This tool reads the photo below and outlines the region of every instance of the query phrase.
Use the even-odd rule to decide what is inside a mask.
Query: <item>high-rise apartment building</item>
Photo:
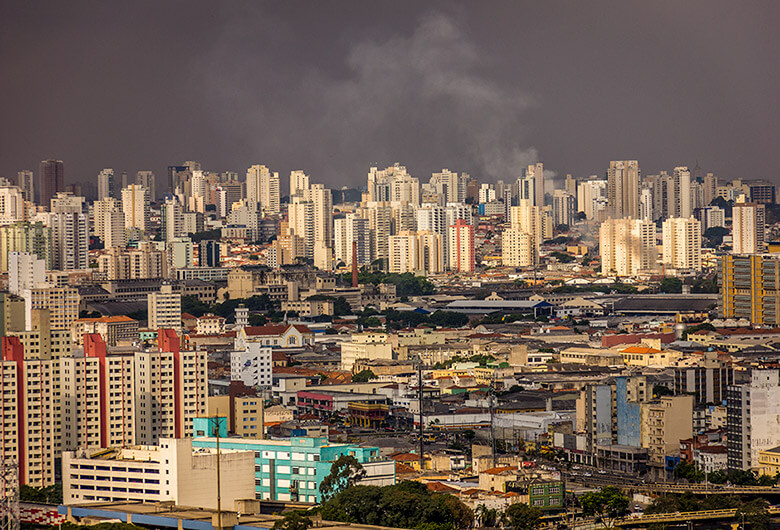
[[[71,270],[83,270],[88,269],[89,226],[87,213],[64,212],[47,214],[49,227],[51,228],[53,257],[52,262],[52,269],[64,271]]]
[[[504,266],[517,267],[527,267],[534,266],[536,262],[536,246],[532,235],[517,228],[509,228],[504,230],[501,236],[501,247],[502,263]]]
[[[35,202],[35,192],[34,173],[29,170],[22,170],[17,173],[17,186],[22,190],[24,201]]]
[[[27,216],[25,209],[25,202],[24,195],[21,189],[15,186],[0,186],[0,225],[6,225],[25,220]]]
[[[165,199],[165,201],[161,206],[161,236],[163,240],[167,242],[172,240],[177,237],[184,235],[183,208],[176,198]]]
[[[116,199],[118,198],[115,191],[114,170],[110,168],[107,168],[100,171],[97,178],[98,182],[98,191],[97,200],[103,200],[112,197]]]
[[[592,220],[597,218],[599,212],[603,210],[604,205],[607,201],[607,180],[596,180],[590,179],[578,183],[577,200],[577,208],[578,212],[584,212],[587,219]]]
[[[112,197],[93,202],[94,233],[103,243],[105,248],[111,248],[116,247],[123,248],[127,246],[126,220],[124,212],[122,211],[120,202]]]
[[[52,329],[63,330],[69,330],[73,322],[78,318],[80,299],[78,290],[74,287],[45,287],[40,286],[25,290],[22,294],[25,300],[25,315],[26,329],[29,330],[33,328],[34,312],[41,309],[49,311],[50,325]]]
[[[309,200],[311,200],[313,207],[314,237],[315,243],[323,244],[327,247],[332,248],[333,234],[333,214],[332,195],[331,190],[326,188],[323,184],[311,184],[309,191]]]
[[[633,276],[643,272],[651,272],[656,270],[656,229],[654,223],[646,220],[626,218],[627,219],[608,219],[601,224],[600,231],[600,251],[602,275]]]
[[[686,166],[674,167],[673,175],[674,195],[675,200],[674,207],[674,217],[687,218],[691,216],[692,212],[691,177],[690,172]]]
[[[151,171],[138,171],[136,174],[135,184],[140,186],[148,190],[149,201],[153,203],[156,202],[156,178],[155,174]]]
[[[719,260],[717,274],[719,289],[718,311],[720,318],[745,319],[756,325],[780,326],[780,255],[776,254],[746,254],[742,255],[722,255]]]
[[[765,251],[765,231],[766,229],[765,204],[738,202],[734,204],[732,211],[732,230],[733,254],[745,254],[760,253]]]
[[[52,198],[59,192],[64,190],[64,166],[62,161],[50,159],[51,160],[45,160],[40,163],[39,174],[39,187],[40,191],[39,204],[44,205],[49,205]]]
[[[38,258],[35,254],[23,252],[12,252],[8,254],[9,268],[9,273],[8,288],[9,292],[15,295],[22,295],[25,290],[32,289],[41,286],[46,282],[46,261]]]
[[[51,391],[57,386],[58,361],[46,360],[25,360],[23,347],[18,337],[2,336],[2,360],[0,364],[0,393],[3,405],[3,420],[0,424],[0,460],[17,462],[19,483],[37,487],[49,486],[55,483],[55,459],[59,457],[60,444],[58,428],[59,405],[56,392]]]
[[[701,270],[701,223],[693,217],[687,218],[670,218],[665,220],[662,225],[663,245],[663,262],[666,267],[678,270]]]
[[[310,177],[300,170],[296,170],[290,172],[290,197],[296,196],[298,195],[303,196],[310,186]]]
[[[247,170],[246,179],[246,193],[247,199],[250,203],[257,204],[259,209],[266,215],[276,214],[280,214],[280,181],[278,172],[271,172],[265,165],[253,165]]]
[[[449,269],[459,272],[473,273],[475,269],[474,236],[474,227],[464,219],[460,218],[453,224],[448,226],[448,239]]]
[[[173,291],[173,287],[169,284],[163,284],[158,292],[152,292],[148,294],[147,304],[148,310],[148,324],[151,329],[171,328],[177,331],[181,329],[181,294]]]
[[[135,229],[143,234],[149,230],[150,208],[150,190],[142,185],[136,184],[131,184],[121,191],[122,208],[124,215],[125,227],[128,229]]]
[[[8,272],[8,258],[11,252],[19,252],[30,253],[45,261],[47,270],[51,270],[53,261],[52,238],[52,229],[39,221],[37,222],[22,222],[0,227],[0,272]]]
[[[553,195],[553,221],[554,225],[573,225],[576,221],[576,199],[574,195],[564,190],[554,190]]]
[[[544,206],[545,186],[543,164],[541,163],[536,163],[536,164],[528,166],[525,171],[525,179],[533,182],[533,201],[532,205],[541,208]]]
[[[622,161],[611,161],[607,174],[608,216],[614,219],[631,218],[636,219],[640,217],[639,204],[639,186],[640,170],[637,160],[626,160]]]
[[[355,246],[355,261],[359,267],[372,263],[371,244],[371,233],[368,219],[360,217],[356,214],[348,214],[343,218],[334,220],[334,254],[336,262],[343,262],[346,266],[351,266],[353,261],[353,243]]]
[[[732,470],[746,470],[759,467],[759,452],[780,445],[780,431],[777,427],[777,419],[780,415],[780,371],[775,369],[751,369],[748,383],[729,385],[727,392],[727,456],[728,468]]]
[[[221,259],[221,252],[222,244],[216,240],[206,240],[198,242],[199,262],[199,267],[220,267]]]
[[[4,441],[0,446],[2,459],[14,459],[19,463],[20,483],[38,487],[52,485],[55,480],[55,462],[63,451],[140,444],[154,444],[161,436],[180,438],[192,434],[191,424],[194,418],[206,412],[207,376],[205,352],[181,352],[177,335],[171,330],[160,330],[159,351],[140,351],[135,348],[108,353],[105,342],[99,334],[85,334],[83,351],[56,359],[29,359],[19,337],[2,337],[1,387],[6,420],[0,423],[0,432]]]

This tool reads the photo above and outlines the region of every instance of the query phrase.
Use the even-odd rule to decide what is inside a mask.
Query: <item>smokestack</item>
[[[357,256],[357,244],[356,240],[353,240],[352,245],[352,287],[357,289],[358,285],[358,279]]]

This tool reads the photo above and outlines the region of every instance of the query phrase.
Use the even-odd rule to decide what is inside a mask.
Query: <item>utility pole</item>
[[[418,388],[419,410],[419,447],[420,471],[423,472],[424,468],[424,428],[423,405],[423,390],[422,367],[422,358],[420,357],[418,361]]]
[[[214,434],[216,438],[216,470],[217,502],[217,515],[219,530],[222,530],[222,521],[221,498],[221,488],[220,465],[220,418],[217,411],[214,418],[215,422]]]

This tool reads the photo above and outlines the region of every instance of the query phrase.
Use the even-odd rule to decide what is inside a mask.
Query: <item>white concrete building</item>
[[[677,270],[701,270],[701,223],[692,217],[687,218],[670,218],[665,220],[662,225],[663,243],[663,262],[666,267]]]
[[[241,328],[237,333],[234,345],[234,350],[231,354],[231,380],[241,380],[248,386],[270,387],[272,383],[272,348],[263,344],[259,341],[248,339],[244,328]]]
[[[217,506],[217,449],[200,447],[193,450],[191,439],[161,438],[158,446],[115,447],[108,449],[67,451],[63,453],[62,461],[63,477],[63,502],[68,505],[74,505],[104,501],[121,502],[142,502],[153,503],[170,501],[179,506],[189,506],[214,510]],[[219,449],[221,507],[233,507],[236,500],[255,499],[255,452],[245,450]]]
[[[733,205],[732,216],[733,220],[732,227],[733,254],[751,254],[764,252],[765,248],[765,232],[766,228],[765,215],[765,208],[764,204],[752,203],[738,202]]]
[[[602,270],[603,275],[633,276],[645,271],[654,271],[657,267],[656,234],[655,224],[651,221],[627,218],[625,219],[608,219],[601,224],[600,231],[600,250]]]
[[[8,254],[9,270],[9,281],[8,290],[13,294],[20,295],[26,290],[42,287],[46,280],[46,261],[38,258],[35,254],[23,252],[11,252]]]

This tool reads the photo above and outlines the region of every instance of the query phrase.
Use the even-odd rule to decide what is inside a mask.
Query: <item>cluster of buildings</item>
[[[370,168],[364,188],[332,190],[293,170],[286,190],[278,172],[258,163],[245,173],[207,171],[195,161],[169,167],[163,187],[152,172],[99,171],[96,186],[64,186],[64,163],[47,159],[38,172],[24,171],[0,182],[0,321],[2,336],[2,459],[17,462],[19,482],[38,487],[63,482],[66,503],[162,501],[214,509],[216,464],[232,477],[221,493],[226,502],[269,501],[315,503],[322,499],[319,487],[340,455],[354,456],[366,472],[363,483],[385,485],[412,478],[474,506],[502,507],[518,501],[552,510],[563,507],[566,476],[541,461],[552,453],[611,475],[669,479],[679,462],[690,462],[708,472],[735,468],[768,474],[780,468],[780,368],[780,244],[774,243],[775,186],[763,181],[721,179],[696,167],[643,176],[637,160],[611,161],[604,177],[551,179],[540,162],[527,166],[516,180],[482,183],[468,174],[442,169],[423,182],[401,165]],[[678,279],[679,294],[663,292],[672,277]],[[390,432],[408,432],[408,437],[382,437]],[[423,426],[422,452],[415,433]],[[473,430],[467,445],[458,436]]]

